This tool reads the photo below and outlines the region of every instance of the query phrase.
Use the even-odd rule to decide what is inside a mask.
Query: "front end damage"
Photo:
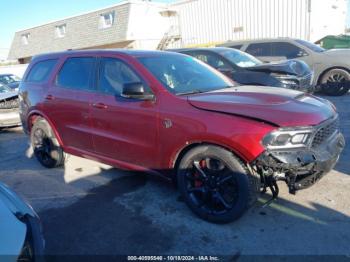
[[[273,196],[272,199],[277,197],[279,191],[277,181],[285,181],[291,194],[295,194],[297,190],[308,188],[313,185],[334,167],[337,162],[342,151],[345,145],[345,140],[339,129],[339,121],[337,117],[327,121],[319,126],[315,127],[313,133],[311,134],[310,141],[307,146],[299,148],[290,148],[268,149],[263,153],[254,161],[250,164],[251,171],[261,176],[262,191],[265,192],[268,187],[271,191]]]

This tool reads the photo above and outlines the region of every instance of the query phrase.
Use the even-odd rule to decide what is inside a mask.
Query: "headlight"
[[[270,133],[263,138],[262,143],[266,149],[274,149],[297,148],[301,148],[306,147],[309,145],[312,134],[314,130],[308,126],[304,128],[292,129],[279,129]]]

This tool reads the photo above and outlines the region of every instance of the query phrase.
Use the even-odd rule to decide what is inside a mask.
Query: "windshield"
[[[162,56],[140,57],[138,59],[170,92],[177,95],[206,92],[217,90],[233,86],[233,82],[214,69],[192,57],[183,55],[165,54],[161,55]]]
[[[14,75],[0,75],[0,82],[7,84],[9,84],[20,81],[21,79],[18,77]]]
[[[324,52],[325,50],[325,49],[317,45],[307,41],[303,40],[302,40],[296,39],[298,40],[294,40],[298,43],[304,46],[305,47],[306,47],[315,52]]]
[[[256,58],[251,55],[238,50],[230,49],[227,49],[223,50],[219,50],[218,53],[225,57],[227,59],[231,62],[240,67],[250,67],[262,64],[262,62]]]
[[[0,93],[4,93],[11,92],[11,89],[6,86],[2,84],[0,84]]]

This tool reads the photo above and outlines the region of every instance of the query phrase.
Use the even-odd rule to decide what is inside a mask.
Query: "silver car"
[[[18,92],[11,89],[5,85],[0,83],[0,129],[7,127],[12,127],[20,125],[19,108]]]
[[[266,62],[277,61],[289,59],[299,59],[307,63],[314,72],[313,85],[321,88],[323,92],[329,95],[337,95],[337,96],[346,94],[350,88],[350,49],[342,49],[326,50],[310,42],[298,39],[284,38],[278,38],[276,39],[264,39],[241,41],[231,41],[218,46],[229,47],[239,49],[252,55]]]
[[[13,261],[43,261],[44,259],[43,255],[45,242],[42,233],[40,221],[38,216],[29,204],[27,203],[5,185],[0,182],[0,261],[12,262]]]

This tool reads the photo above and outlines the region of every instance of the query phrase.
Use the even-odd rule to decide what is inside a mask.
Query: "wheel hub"
[[[192,169],[189,173],[188,178],[188,191],[191,197],[195,202],[199,206],[211,213],[214,212],[225,212],[231,209],[235,203],[238,190],[232,171],[221,161],[213,158],[207,158],[193,161]]]
[[[214,190],[218,188],[219,184],[218,181],[218,177],[216,176],[209,176],[211,177],[207,180],[207,184],[209,188],[210,189],[214,189]]]

